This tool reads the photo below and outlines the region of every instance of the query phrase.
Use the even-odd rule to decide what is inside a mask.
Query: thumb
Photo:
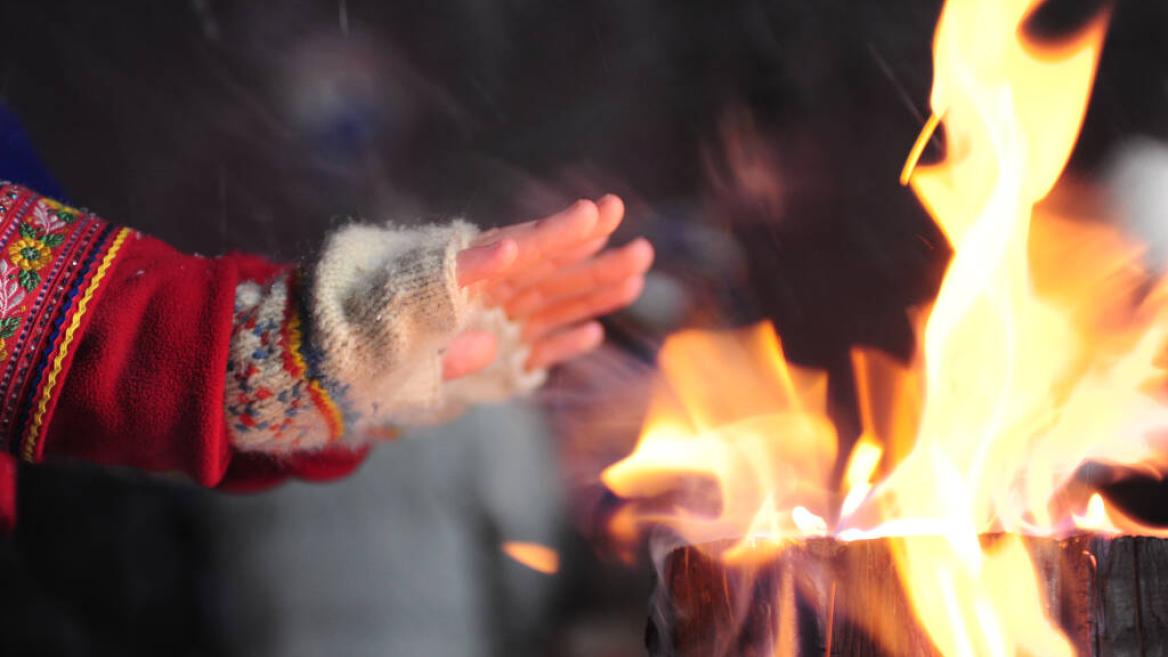
[[[494,335],[486,331],[473,330],[464,332],[453,339],[443,357],[443,378],[448,381],[466,376],[479,371],[490,365],[495,359],[497,351],[497,341]]]
[[[515,261],[518,254],[518,246],[512,238],[503,238],[491,243],[477,246],[473,246],[462,251],[457,256],[457,276],[459,285],[464,287],[482,281],[500,276],[506,272]]]

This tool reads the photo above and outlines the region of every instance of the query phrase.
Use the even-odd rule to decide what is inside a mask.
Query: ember
[[[919,354],[908,367],[872,350],[856,349],[854,361],[863,433],[851,452],[840,489],[834,480],[840,440],[827,412],[826,375],[787,363],[778,337],[768,325],[729,333],[689,332],[671,337],[660,354],[661,376],[640,441],[633,453],[604,473],[605,484],[628,502],[612,525],[618,531],[665,526],[680,545],[657,545],[662,556],[678,549],[721,564],[724,590],[745,597],[727,603],[725,618],[702,616],[720,627],[739,627],[754,613],[778,615],[764,644],[775,654],[803,654],[792,648],[798,603],[789,593],[810,566],[790,555],[814,552],[809,537],[828,536],[832,550],[884,549],[885,571],[898,573],[904,617],[873,613],[884,598],[830,606],[829,618],[839,611],[894,654],[1067,656],[1083,650],[1082,632],[1059,621],[1050,578],[1085,577],[1088,570],[1044,567],[1033,546],[1080,533],[1162,535],[1122,515],[1075,478],[1082,466],[1092,462],[1162,473],[1167,463],[1155,432],[1168,428],[1168,409],[1153,394],[1165,384],[1158,358],[1168,337],[1168,287],[1138,266],[1141,249],[1106,229],[1065,220],[1042,203],[1056,187],[1079,133],[1106,28],[1106,12],[1053,46],[1027,37],[1025,25],[1038,0],[948,0],[937,27],[930,118],[903,175],[953,246],[953,257],[933,306],[920,314]],[[932,130],[944,130],[945,158],[936,164],[916,163]],[[766,572],[767,586],[730,586],[729,573]],[[825,597],[824,580],[852,592],[860,585],[835,571],[812,588]],[[702,654],[739,654],[733,645],[723,643]],[[797,572],[775,577],[774,563]],[[666,579],[689,570],[665,566]],[[916,636],[929,649],[908,649]]]
[[[515,561],[535,571],[548,575],[555,574],[559,569],[559,554],[552,548],[536,543],[512,541],[506,541],[500,547],[501,551]]]

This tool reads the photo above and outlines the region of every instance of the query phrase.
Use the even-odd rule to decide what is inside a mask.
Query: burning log
[[[665,557],[652,604],[646,640],[651,657],[798,657],[939,656],[923,627],[918,624],[898,578],[889,544],[882,540],[843,542],[823,537],[792,545],[752,565],[732,566],[693,546],[678,547]],[[1159,538],[1078,536],[1063,540],[1028,537],[1025,541],[1044,593],[1047,617],[1064,631],[1078,656],[1168,655],[1168,541]],[[1000,539],[999,535],[982,537],[986,546]]]
[[[1168,536],[1108,508],[1099,494],[1085,500],[1075,481],[1085,464],[1168,474],[1168,410],[1163,352],[1168,341],[1168,279],[1146,270],[1126,238],[1100,239],[1038,206],[1056,187],[1081,127],[1107,25],[1107,9],[1061,40],[1029,35],[1042,0],[946,0],[935,34],[930,119],[903,175],[954,251],[935,299],[918,329],[916,358],[906,364],[857,344],[852,362],[860,433],[840,475],[842,437],[849,433],[830,414],[827,373],[789,362],[772,327],[729,332],[687,331],[670,337],[659,353],[661,380],[653,389],[644,429],[635,450],[601,476],[612,493],[629,502],[611,521],[613,534],[633,542],[644,528],[662,529],[688,545],[665,556],[647,638],[654,657],[770,657],[840,655],[1055,657],[1168,654],[1168,544],[1150,536]],[[944,158],[926,166],[913,166],[929,133],[943,126]],[[1019,537],[1019,533],[1054,534],[1073,530],[1087,535],[1064,540]],[[988,526],[1012,533],[978,536]],[[728,547],[708,543],[716,537],[735,540]],[[887,539],[840,542],[826,537]]]

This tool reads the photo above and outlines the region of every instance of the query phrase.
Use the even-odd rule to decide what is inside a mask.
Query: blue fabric
[[[63,191],[58,183],[52,176],[36,152],[32,143],[16,115],[4,105],[0,103],[0,179],[23,185],[49,197],[64,200]]]

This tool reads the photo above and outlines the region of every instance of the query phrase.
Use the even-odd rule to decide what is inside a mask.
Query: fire
[[[863,430],[844,467],[842,491],[834,481],[839,439],[827,412],[826,375],[787,363],[778,336],[767,325],[725,333],[687,332],[668,339],[660,355],[661,376],[640,442],[632,454],[603,473],[604,483],[631,504],[620,517],[624,527],[665,526],[689,544],[705,544],[729,562],[761,558],[796,540],[828,534],[842,540],[884,537],[890,542],[904,589],[921,625],[944,656],[1072,655],[1071,644],[1045,612],[1043,592],[1023,538],[1074,533],[1157,533],[1112,509],[1098,495],[1076,500],[1075,475],[1088,461],[1163,473],[1167,462],[1155,436],[1168,428],[1168,410],[1155,393],[1165,381],[1158,359],[1168,339],[1168,283],[1153,281],[1137,263],[1141,250],[1113,231],[1063,217],[1056,210],[1059,181],[1082,124],[1107,24],[1106,12],[1057,45],[1038,43],[1023,28],[1039,0],[948,0],[937,26],[930,121],[903,175],[954,248],[939,294],[923,318],[917,360],[906,366],[878,353],[858,348],[853,359]],[[916,166],[929,131],[944,128],[945,159],[929,166]]]
[[[1081,529],[1089,530],[1097,534],[1119,534],[1120,530],[1113,524],[1108,514],[1104,500],[1099,494],[1095,493],[1090,498],[1084,513],[1073,515],[1075,525]]]
[[[826,518],[830,496],[827,485],[837,456],[837,433],[826,415],[827,376],[788,364],[772,327],[760,325],[750,329],[722,333],[686,332],[670,337],[658,356],[664,377],[652,396],[648,424],[633,454],[604,472],[603,481],[612,491],[625,498],[657,498],[668,491],[674,498],[660,508],[641,508],[637,521],[669,527],[691,544],[730,539],[739,543],[727,553],[730,558],[755,554],[760,540],[780,547],[783,540],[805,536],[799,524],[819,526],[811,516]],[[781,449],[776,449],[775,436],[783,436]],[[717,509],[701,502],[718,500]]]
[[[538,543],[514,541],[506,541],[501,544],[500,548],[502,552],[515,561],[531,569],[544,574],[551,575],[558,572],[560,562],[559,553],[554,549]]]

